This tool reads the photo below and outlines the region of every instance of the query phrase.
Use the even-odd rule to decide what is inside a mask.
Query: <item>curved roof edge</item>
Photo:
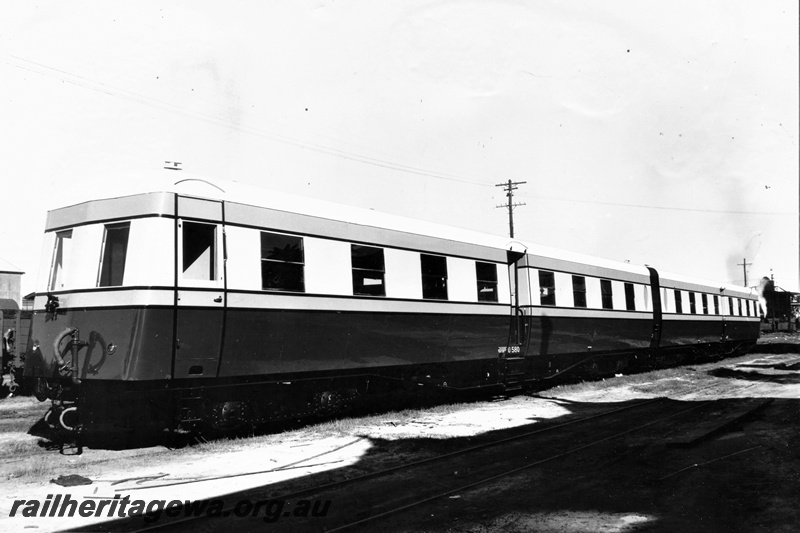
[[[470,243],[548,257],[560,260],[586,264],[642,275],[648,275],[648,267],[540,245],[533,243],[432,222],[332,202],[304,196],[271,190],[230,180],[211,178],[181,170],[161,169],[123,173],[112,180],[102,179],[88,187],[73,187],[74,205],[91,201],[154,192],[167,192],[266,208],[370,226]],[[719,282],[664,272],[656,268],[660,275],[672,280],[707,286],[721,286]],[[728,288],[749,293],[749,288],[727,284]],[[85,191],[90,191],[88,199]]]

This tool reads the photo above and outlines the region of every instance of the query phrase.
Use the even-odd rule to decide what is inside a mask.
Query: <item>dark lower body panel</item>
[[[219,344],[207,340],[207,319],[202,309],[192,311],[185,322],[179,322],[174,376],[168,377],[172,359],[172,310],[146,308],[69,312],[38,330],[46,350],[48,329],[55,334],[67,325],[79,327],[88,343],[73,366],[81,384],[60,375],[43,352],[40,363],[29,367],[46,369],[35,377],[47,379],[51,387],[40,386],[41,396],[56,400],[55,410],[75,407],[65,419],[67,426],[80,426],[110,442],[106,446],[128,446],[130,439],[154,429],[191,430],[210,427],[213,432],[248,429],[271,421],[340,412],[347,406],[404,391],[413,395],[420,391],[501,391],[508,384],[509,360],[498,357],[498,348],[509,344],[510,317],[477,315],[258,310],[229,310]],[[524,383],[597,377],[642,368],[681,363],[694,356],[733,353],[756,343],[759,323],[715,320],[664,321],[660,349],[652,346],[653,322],[645,318],[527,317],[520,319],[520,356],[512,369]],[[120,347],[112,354],[107,348],[112,342]],[[201,366],[200,374],[192,375],[191,368]],[[162,377],[153,379],[154,368]]]

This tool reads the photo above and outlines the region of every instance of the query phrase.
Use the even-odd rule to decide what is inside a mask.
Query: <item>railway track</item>
[[[277,495],[264,493],[258,490],[247,491],[226,499],[226,506],[220,511],[225,520],[217,520],[217,524],[205,516],[187,517],[147,525],[143,517],[132,517],[122,520],[86,528],[85,531],[104,531],[108,530],[137,532],[152,531],[214,531],[241,527],[230,523],[231,519],[238,521],[243,519],[235,516],[235,502],[245,500],[296,501],[300,499],[310,500],[325,494],[325,499],[337,500],[337,498],[352,499],[352,490],[363,490],[368,484],[411,472],[444,467],[448,471],[451,460],[461,465],[467,462],[458,460],[468,458],[471,463],[473,455],[505,445],[525,443],[534,438],[548,435],[557,439],[559,432],[569,427],[583,425],[640,408],[663,402],[661,398],[644,402],[559,424],[553,424],[543,428],[424,459],[387,468],[356,476]],[[335,527],[340,528],[349,527],[418,505],[445,495],[442,491],[429,494],[414,502],[406,502],[393,509],[385,509],[371,517],[350,523],[345,519]],[[271,528],[309,530],[309,525],[292,521],[286,524],[271,524]],[[350,509],[343,513],[348,516],[360,516],[363,512]],[[368,488],[367,493],[381,494],[385,491]],[[462,490],[464,487],[447,488],[447,495],[453,490]],[[441,481],[433,481],[433,485],[441,487]],[[326,518],[327,531],[332,527]],[[376,509],[376,505],[370,504],[369,508]],[[245,531],[250,529],[242,524]]]
[[[248,531],[268,525],[270,530],[332,530],[336,528],[369,530],[403,520],[414,530],[410,517],[424,509],[439,514],[442,510],[468,500],[470,492],[479,494],[528,470],[527,476],[541,476],[550,483],[553,469],[565,464],[583,461],[609,447],[628,446],[631,439],[646,442],[654,437],[647,432],[655,430],[665,433],[668,427],[694,426],[716,408],[714,401],[704,401],[703,397],[748,396],[748,389],[758,387],[760,382],[752,381],[747,384],[715,380],[706,387],[694,388],[682,395],[671,394],[672,400],[656,398],[560,423],[555,420],[537,423],[535,430],[518,428],[472,438],[483,443],[454,450],[452,445],[464,444],[464,440],[455,439],[447,446],[451,451],[421,460],[372,471],[376,461],[359,461],[356,466],[293,479],[280,485],[272,484],[220,498],[226,505],[219,512],[225,519],[209,518],[202,512],[195,516],[166,517],[162,512],[160,520],[153,523],[140,516],[80,528],[81,531],[213,531],[234,528]],[[330,511],[324,519],[306,521],[293,516],[279,519],[276,523],[265,524],[263,512],[257,517],[238,517],[237,503],[246,499],[255,502],[260,500],[294,502],[301,500],[331,502]],[[153,479],[130,488],[110,486],[116,493],[129,494],[132,499],[148,498],[146,488],[166,487],[156,492],[163,498],[175,487],[175,499],[184,499],[183,485],[205,482],[212,488],[215,480],[259,473],[243,473],[215,478],[173,479]],[[729,458],[753,452],[758,446],[720,452],[718,457],[709,457],[668,468],[651,479],[679,480],[704,465],[723,464]],[[390,457],[382,447],[376,451]],[[682,405],[686,411],[672,411]],[[769,364],[749,365],[768,368]],[[352,476],[328,482],[331,478]],[[583,405],[595,409],[591,402]],[[309,467],[307,462],[297,467]]]
[[[662,433],[677,420],[686,419],[686,425],[701,419],[714,401],[693,401],[691,405],[675,400],[655,398],[563,423],[543,423],[543,427],[421,460],[277,495],[266,488],[247,491],[226,497],[224,507],[218,511],[223,520],[201,516],[186,516],[147,524],[142,517],[132,517],[85,530],[92,531],[215,531],[233,528],[247,531],[264,525],[264,515],[241,517],[244,509],[235,507],[240,501],[331,501],[331,509],[323,521],[304,521],[293,516],[270,524],[271,531],[318,530],[332,531],[373,527],[389,517],[406,513],[435,501],[455,497],[464,492],[511,477],[524,471],[581,455],[619,440],[660,428]],[[179,482],[156,485],[161,487],[186,483]],[[699,388],[691,394],[703,392]]]

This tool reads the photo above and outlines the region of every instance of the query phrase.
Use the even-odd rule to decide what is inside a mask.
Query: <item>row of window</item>
[[[305,292],[305,263],[303,237],[267,232],[260,232],[261,256],[261,289],[266,290]],[[185,221],[181,225],[181,274],[183,279],[208,281],[217,279],[217,225]],[[101,287],[119,286],[123,284],[130,229],[130,222],[104,225],[102,248],[96,286]],[[379,247],[351,244],[353,295],[386,296],[384,249]],[[446,257],[420,253],[420,273],[423,299],[448,300],[448,277]],[[48,290],[58,290],[64,288],[64,268],[71,254],[73,230],[57,231]],[[498,283],[497,264],[475,261],[477,300],[481,302],[498,302]]]
[[[305,258],[303,237],[263,231],[260,235],[261,259],[261,286],[263,290],[305,292]],[[205,280],[216,280],[217,233],[215,225],[184,221],[182,225],[182,275],[184,279]],[[728,297],[728,310],[721,310],[721,296],[675,289],[662,289],[662,309],[679,314],[687,314],[756,316],[756,307],[752,301]],[[350,244],[353,295],[386,296],[384,248],[374,246]],[[130,222],[104,225],[102,248],[96,286],[102,287],[123,285],[130,228]],[[609,310],[615,309],[614,285],[622,291],[615,307],[633,311],[637,309],[636,294],[643,295],[646,301],[640,310],[647,308],[648,287],[641,284],[615,282],[605,279],[589,278],[590,283],[599,283],[599,299],[596,285],[592,287],[592,305]],[[446,256],[419,253],[419,273],[423,300],[448,300],[448,270]],[[498,302],[498,282],[497,263],[474,261],[477,298],[478,302]],[[72,230],[57,232],[49,289],[56,290],[62,288],[63,268],[69,254]],[[557,306],[556,278],[562,279],[559,283],[569,283],[569,275],[543,270],[538,270],[539,304],[543,306]],[[585,276],[571,275],[572,305],[577,308],[586,308],[590,305],[587,296],[587,280]]]
[[[304,279],[303,237],[265,232],[261,232],[261,267],[262,289],[301,292],[305,292]],[[351,255],[353,295],[385,296],[385,265],[383,248],[371,246],[351,244]],[[420,273],[423,299],[440,300],[448,300],[447,282],[448,278],[446,257],[420,253]],[[496,264],[475,261],[478,301],[487,302],[498,302],[498,281]]]
[[[130,223],[106,225],[103,237],[102,252],[97,282],[97,287],[115,286],[122,285],[124,274],[130,228]],[[49,286],[49,290],[57,290],[63,287],[64,266],[68,261],[71,251],[72,229],[57,233]]]
[[[720,296],[673,289],[674,301],[674,312],[678,314],[688,314],[721,315]],[[554,272],[540,270],[538,274],[540,297],[540,306],[556,306],[556,285]],[[586,280],[585,276],[571,275],[572,281],[573,305],[577,308],[587,308],[587,296]],[[747,300],[736,298],[728,297],[729,312],[741,316],[756,316],[756,310],[754,302]],[[614,309],[613,286],[610,280],[600,279],[601,308],[610,310]],[[635,284],[625,282],[624,289],[626,310],[636,310],[635,292]],[[683,292],[688,292],[688,308],[684,312],[683,297]],[[662,311],[666,302],[662,301]],[[667,290],[663,294],[667,298]]]

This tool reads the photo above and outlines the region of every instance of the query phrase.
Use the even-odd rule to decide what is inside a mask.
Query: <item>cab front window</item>
[[[184,279],[212,281],[216,278],[216,226],[209,224],[190,222],[183,222],[182,264],[183,268],[182,274]]]
[[[105,228],[102,256],[98,282],[98,287],[119,286],[123,284],[123,281],[130,228],[130,223],[106,225]]]
[[[65,275],[66,269],[70,262],[72,238],[72,230],[61,231],[56,233],[56,237],[52,263],[49,290],[60,290],[64,288],[66,281]]]

